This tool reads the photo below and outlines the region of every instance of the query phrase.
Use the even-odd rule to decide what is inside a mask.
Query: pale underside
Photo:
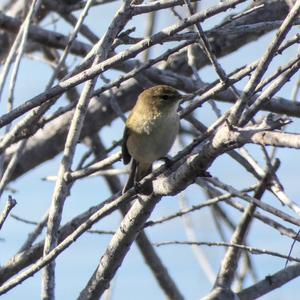
[[[129,127],[130,132],[128,136],[127,145],[128,151],[133,158],[138,162],[147,163],[152,164],[152,162],[161,158],[167,154],[172,146],[178,132],[179,126],[179,117],[177,113],[173,113],[162,117],[163,116],[159,115],[154,119],[150,120],[145,118],[139,118],[140,126],[135,126],[135,130]]]

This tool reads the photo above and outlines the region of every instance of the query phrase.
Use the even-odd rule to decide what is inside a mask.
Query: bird
[[[122,157],[125,165],[132,161],[130,174],[128,180],[123,189],[123,194],[127,191],[148,174],[152,172],[152,165],[154,161],[164,158],[172,146],[178,133],[180,119],[178,113],[179,101],[185,97],[174,88],[167,85],[156,85],[141,92],[125,124],[122,143]],[[151,194],[153,190],[152,181],[148,185],[144,185],[142,192],[145,194]]]

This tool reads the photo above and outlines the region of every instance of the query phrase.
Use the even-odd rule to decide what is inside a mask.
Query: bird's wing
[[[130,162],[131,158],[131,156],[128,151],[127,146],[127,141],[129,134],[129,129],[126,125],[125,127],[123,135],[122,146],[122,155],[124,164],[128,164]]]

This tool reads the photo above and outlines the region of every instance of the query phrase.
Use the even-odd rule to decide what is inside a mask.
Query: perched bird
[[[152,165],[154,161],[163,158],[168,152],[174,143],[179,127],[179,117],[177,113],[179,102],[184,96],[179,93],[176,89],[166,85],[158,85],[145,90],[140,94],[136,103],[126,122],[125,128],[123,136],[122,151],[123,160],[124,164],[128,164],[132,158],[131,172],[128,180],[123,190],[123,194],[135,184],[152,171]],[[151,186],[143,187],[143,193],[150,194],[153,190],[151,182]]]

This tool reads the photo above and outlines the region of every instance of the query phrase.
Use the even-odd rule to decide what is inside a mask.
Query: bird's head
[[[182,98],[183,97],[177,90],[170,86],[166,85],[158,85],[147,89],[140,94],[140,98],[141,98],[143,102],[149,106],[153,106],[161,110],[177,107],[179,102]]]

